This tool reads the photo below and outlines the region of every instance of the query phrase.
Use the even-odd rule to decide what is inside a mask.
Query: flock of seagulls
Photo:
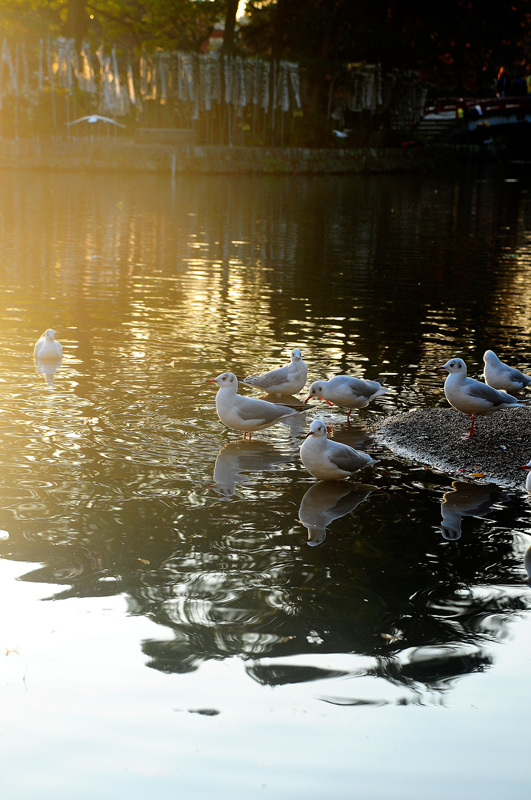
[[[291,405],[238,395],[238,377],[233,372],[225,372],[207,381],[217,384],[216,407],[219,419],[227,427],[244,432],[244,438],[256,431],[264,429],[288,418],[306,413],[310,407],[293,407],[294,395],[302,390],[306,383],[308,370],[299,348],[294,348],[289,365],[260,374],[243,378],[241,382],[245,385],[265,391],[270,395],[282,396],[291,401]],[[311,424],[310,429],[300,449],[302,463],[310,474],[319,480],[339,480],[350,477],[360,469],[374,462],[372,457],[347,445],[329,439],[326,424],[317,418]],[[323,399],[330,405],[336,405],[348,409],[347,420],[353,408],[365,408],[374,398],[388,391],[378,382],[341,375],[330,379],[312,383],[304,405],[313,397]]]
[[[244,385],[287,399],[285,404],[238,394],[238,378],[233,372],[226,372],[207,380],[217,384],[216,407],[220,421],[227,427],[244,432],[244,438],[296,415],[304,414],[307,408],[294,406],[294,395],[302,390],[306,383],[308,371],[299,347],[291,351],[291,362],[283,367],[241,379]],[[467,439],[475,435],[475,419],[505,408],[524,407],[526,402],[509,393],[520,391],[531,384],[531,377],[503,363],[491,349],[484,353],[484,382],[468,377],[466,362],[460,358],[452,358],[439,368],[448,373],[444,385],[444,395],[452,407],[470,417],[471,424]],[[375,462],[367,453],[330,439],[326,425],[321,419],[314,419],[300,449],[300,456],[305,469],[318,480],[339,480],[350,477],[359,470]],[[311,383],[304,405],[314,397],[347,410],[347,421],[353,409],[365,408],[376,398],[388,392],[382,381],[372,381],[346,375],[339,375],[332,378]],[[531,460],[526,467],[530,470],[526,486],[531,494]]]
[[[505,373],[501,373],[501,378],[490,375],[490,379],[495,381],[489,384],[467,377],[467,367],[462,358],[454,358],[438,369],[449,371],[444,384],[444,391],[446,398],[452,407],[470,416],[471,426],[468,436],[469,439],[476,433],[474,424],[476,416],[489,415],[498,410],[513,407],[521,407],[524,405],[517,398],[495,387],[495,384],[501,384],[505,379]]]
[[[353,409],[365,408],[376,398],[387,392],[382,382],[366,380],[346,375],[339,375],[327,380],[313,381],[303,405],[294,405],[295,397],[306,385],[308,370],[299,348],[294,348],[289,365],[260,374],[244,377],[241,381],[244,385],[264,391],[270,396],[286,397],[286,404],[238,394],[238,376],[228,371],[207,380],[218,386],[215,403],[219,419],[226,426],[244,433],[244,438],[289,418],[304,414],[309,410],[308,401],[313,398],[321,399],[329,404],[348,409],[347,421]],[[506,408],[524,407],[526,402],[509,393],[520,391],[531,385],[531,377],[502,362],[491,349],[484,353],[484,382],[468,377],[466,364],[462,358],[452,358],[439,368],[448,372],[444,385],[444,395],[452,407],[470,417],[471,425],[468,438],[475,435],[475,418]],[[314,419],[300,449],[300,456],[305,469],[318,480],[339,480],[350,477],[359,470],[376,462],[369,454],[328,438],[328,429],[322,420]],[[55,331],[50,328],[41,335],[34,347],[34,358],[37,366],[61,363],[62,347],[55,337]],[[522,468],[529,470],[526,482],[527,491],[531,494],[531,461]]]

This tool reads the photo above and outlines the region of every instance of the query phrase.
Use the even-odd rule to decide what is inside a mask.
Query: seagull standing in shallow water
[[[484,371],[483,375],[486,383],[490,386],[498,390],[513,391],[519,391],[531,384],[531,377],[507,365],[500,360],[492,350],[487,350],[484,354],[483,358],[484,362]]]
[[[323,421],[316,419],[311,423],[310,430],[300,448],[300,454],[304,467],[316,478],[322,480],[336,480],[349,477],[358,470],[374,462],[371,456],[342,443],[336,442],[327,438],[327,428]]]
[[[291,361],[289,365],[257,375],[245,377],[242,381],[243,384],[260,389],[270,394],[293,395],[302,390],[307,381],[307,366],[302,359],[302,355],[300,349],[294,348],[291,354]]]
[[[55,338],[55,331],[52,329],[47,329],[41,336],[36,343],[34,347],[34,358],[41,360],[57,360],[61,358],[62,354],[62,346]]]
[[[376,397],[387,392],[386,388],[382,387],[381,383],[343,375],[338,375],[328,380],[316,381],[309,387],[309,395],[304,402],[308,402],[313,396],[324,400],[330,405],[337,405],[349,409],[347,416],[348,421],[353,408],[364,408]]]
[[[253,431],[264,429],[286,418],[306,411],[306,409],[299,410],[283,405],[269,402],[261,399],[237,395],[238,381],[236,375],[230,372],[225,372],[214,378],[206,379],[210,382],[216,383],[219,389],[216,395],[216,406],[218,415],[222,423],[230,428],[244,432],[244,439],[248,432],[250,439]]]
[[[453,358],[437,369],[449,371],[443,387],[446,398],[452,407],[470,416],[471,420],[471,427],[467,438],[471,438],[475,433],[474,422],[476,416],[487,415],[504,408],[513,407],[524,407],[516,398],[504,392],[499,391],[477,380],[467,377],[467,368],[465,362],[460,358]]]

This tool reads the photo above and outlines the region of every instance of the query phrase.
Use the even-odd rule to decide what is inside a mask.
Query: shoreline
[[[388,418],[379,423],[372,433],[374,439],[397,455],[457,477],[469,479],[482,483],[492,483],[501,487],[525,491],[526,472],[520,468],[531,459],[531,409],[525,408],[504,409],[491,415],[476,418],[476,435],[470,439],[466,439],[470,426],[469,417],[451,408],[445,409],[430,408],[408,411]]]
[[[6,169],[137,172],[175,176],[179,174],[238,174],[289,175],[386,173],[447,170],[464,162],[481,162],[498,160],[497,152],[475,145],[451,145],[435,144],[404,148],[367,147],[363,148],[297,148],[201,145],[139,141],[121,136],[94,135],[82,136],[17,139],[0,139],[0,169]]]

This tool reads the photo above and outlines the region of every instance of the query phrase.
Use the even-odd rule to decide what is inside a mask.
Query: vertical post
[[[57,120],[55,100],[55,89],[52,64],[51,51],[50,40],[47,36],[47,50],[48,72],[50,86],[52,105],[52,113],[54,129],[58,128],[57,127]]]

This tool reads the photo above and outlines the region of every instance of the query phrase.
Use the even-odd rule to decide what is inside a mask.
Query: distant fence
[[[219,51],[202,54],[158,50],[151,54],[144,52],[138,57],[119,54],[116,46],[99,47],[94,53],[86,42],[78,51],[72,38],[40,39],[38,47],[3,41],[0,52],[0,135],[18,136],[37,131],[69,134],[73,120],[83,115],[97,114],[121,120],[129,130],[134,126],[194,129],[200,141],[207,143],[243,144],[247,140],[254,144],[267,143],[285,144],[290,141],[296,117],[301,115],[309,93],[307,72],[295,62],[226,55]],[[362,113],[373,115],[388,111],[391,119],[398,127],[416,123],[422,111],[426,95],[415,73],[395,70],[383,75],[379,65],[348,65],[331,81],[328,114],[332,126],[342,128]]]

